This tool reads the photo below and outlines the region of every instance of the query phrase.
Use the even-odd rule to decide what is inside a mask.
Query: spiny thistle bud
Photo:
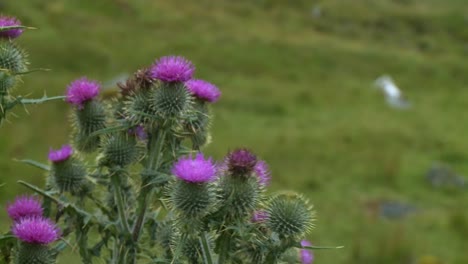
[[[164,122],[168,119],[174,119],[179,118],[185,114],[189,108],[191,104],[191,97],[189,93],[183,84],[175,82],[177,83],[164,83],[159,87],[155,90],[151,96],[150,102],[152,107],[156,113],[158,118],[160,122]]]
[[[50,250],[47,245],[57,240],[60,236],[60,230],[48,219],[37,217],[33,217],[29,218],[23,218],[14,224],[12,228],[12,233],[21,241],[19,247],[15,261],[16,264],[50,264],[55,262]]]
[[[37,217],[41,217],[43,214],[43,209],[40,201],[36,198],[32,196],[21,196],[16,198],[14,202],[7,205],[7,211],[9,216],[12,220],[16,222],[23,218]]]
[[[100,86],[98,82],[89,80],[87,78],[83,77],[72,82],[68,87],[66,97],[66,101],[75,106],[76,106],[75,117],[75,124],[76,128],[75,135],[75,144],[78,149],[85,152],[92,152],[99,146],[100,140],[100,136],[91,136],[92,133],[105,128],[106,117],[103,105],[95,99],[98,95],[100,90]]]
[[[9,71],[14,74],[26,71],[28,62],[26,58],[27,56],[26,52],[19,48],[11,42],[1,41],[0,44],[0,69],[5,69]]]
[[[134,93],[125,101],[124,114],[128,119],[132,125],[135,125],[152,123],[157,120],[156,112],[153,108],[150,101],[151,94],[151,90],[139,90],[138,92]]]
[[[110,167],[117,166],[124,167],[133,163],[137,161],[140,156],[141,152],[141,148],[138,144],[136,137],[126,132],[117,132],[119,133],[114,133],[104,138],[102,145],[101,155],[99,159],[99,164],[102,166],[106,166]]]
[[[0,71],[0,96],[4,96],[8,94],[9,90],[14,87],[17,81],[17,77],[12,75],[7,72],[3,71]]]
[[[180,82],[185,82],[192,79],[193,74],[195,69],[192,63],[186,59],[180,56],[165,56],[156,61],[153,65],[149,70],[149,76],[153,79],[157,79],[163,82],[169,83]]]
[[[16,18],[14,17],[4,16],[0,16],[0,29],[3,27],[17,26],[21,26],[21,22]],[[18,37],[23,33],[23,29],[8,29],[10,30],[0,31],[0,38],[11,39],[17,38]]]
[[[308,202],[304,197],[295,193],[280,193],[269,200],[266,210],[269,216],[266,223],[268,227],[282,237],[297,237],[302,236],[313,228],[313,225],[315,214]]]
[[[172,169],[172,173],[179,179],[174,183],[171,200],[175,209],[185,217],[188,219],[192,219],[196,220],[205,215],[209,212],[215,201],[215,193],[211,186],[210,182],[215,178],[215,167],[211,158],[205,159],[203,155],[199,152],[193,160],[191,157],[182,157],[175,163]]]
[[[52,177],[54,183],[61,192],[71,192],[72,194],[76,194],[80,193],[85,186],[86,181],[85,178],[87,173],[85,168],[81,161],[73,157],[72,158],[73,150],[70,145],[65,145],[60,149],[55,151],[51,149],[49,153],[49,159],[52,163],[50,176]]]

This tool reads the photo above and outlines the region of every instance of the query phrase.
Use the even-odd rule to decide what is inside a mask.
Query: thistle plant
[[[16,44],[15,40],[23,34],[24,30],[33,28],[29,27],[23,26],[17,18],[6,16],[0,16],[0,125],[6,120],[9,112],[15,107],[19,105],[38,104],[48,101],[63,98],[62,96],[56,97],[48,97],[44,95],[42,98],[36,99],[27,99],[20,95],[13,95],[13,91],[22,81],[21,77],[26,74],[43,69],[28,69],[29,62],[27,52],[25,51]]]
[[[11,232],[4,235],[0,240],[13,243],[0,243],[0,249],[7,254],[5,259],[18,264],[55,263],[57,255],[69,245],[77,248],[83,263],[105,262],[118,264],[153,263],[312,263],[312,258],[306,249],[318,248],[302,241],[314,227],[315,213],[308,199],[294,192],[266,193],[271,177],[267,163],[247,148],[238,148],[231,151],[219,162],[203,154],[203,148],[211,142],[210,125],[212,120],[211,105],[220,99],[221,93],[217,86],[204,80],[194,79],[195,66],[182,56],[167,56],[156,60],[152,65],[136,70],[135,74],[119,85],[121,94],[108,101],[99,98],[101,87],[98,81],[82,77],[72,80],[65,90],[65,101],[70,104],[72,133],[69,141],[59,149],[50,149],[48,155],[49,164],[32,161],[28,163],[46,171],[44,189],[22,181],[18,182],[42,198],[21,197],[8,207],[8,212],[13,221]],[[56,219],[54,223],[46,217]]]

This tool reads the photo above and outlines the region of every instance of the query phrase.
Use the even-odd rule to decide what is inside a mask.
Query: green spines
[[[91,136],[91,134],[104,128],[105,128],[106,116],[103,105],[99,102],[95,100],[91,100],[86,102],[83,108],[75,110],[75,124],[76,128],[75,135],[75,144],[78,150],[85,152],[91,152],[95,150],[99,147],[100,141],[100,136],[98,135]]]
[[[61,162],[52,163],[50,174],[53,180],[53,183],[57,189],[61,192],[69,192],[74,195],[80,194],[86,187],[86,178],[87,173],[86,169],[80,160],[70,157],[70,158]]]
[[[157,114],[161,122],[163,122],[168,119],[173,119],[178,118],[184,115],[187,111],[192,101],[191,96],[185,87],[182,83],[170,83],[168,84],[164,83],[154,91],[152,95],[151,102],[152,106]]]
[[[186,121],[184,124],[185,131],[189,136],[192,143],[194,149],[199,149],[205,145],[209,142],[209,129],[211,121],[211,116],[207,104],[203,102],[196,101],[191,112],[188,116]]]
[[[0,70],[6,70],[14,74],[23,72],[27,70],[28,61],[26,60],[27,56],[26,52],[19,48],[11,42],[4,41],[0,41]]]
[[[55,259],[52,255],[50,249],[45,245],[37,244],[33,244],[22,242],[19,244],[19,248],[15,260],[15,264],[55,264]]]
[[[181,180],[177,180],[173,185],[171,200],[174,207],[181,215],[181,219],[192,220],[194,221],[194,223],[202,217],[208,214],[212,210],[215,203],[215,193],[210,183],[189,183]]]
[[[151,123],[157,120],[155,111],[153,108],[149,99],[150,97],[150,89],[140,90],[133,94],[128,101],[125,102],[124,112],[125,114],[133,125],[137,125],[143,123]]]
[[[219,195],[221,199],[222,208],[221,211],[225,216],[231,220],[239,219],[245,220],[246,217],[250,217],[255,209],[258,207],[262,190],[259,185],[258,181],[255,176],[247,177],[226,176],[221,179],[220,184]]]
[[[103,166],[113,167],[114,166],[124,167],[133,163],[137,161],[140,156],[141,148],[138,144],[136,137],[130,135],[125,131],[123,132],[114,133],[104,138],[102,144],[102,150],[101,155],[99,159],[99,164]]]
[[[11,90],[15,85],[17,81],[17,77],[12,75],[7,72],[3,71],[0,71],[0,96],[3,96],[8,95],[9,90]]]
[[[301,237],[312,229],[315,218],[315,213],[312,208],[312,207],[304,197],[295,193],[280,193],[269,200],[266,210],[268,213],[268,217],[266,223],[271,230],[282,237]]]

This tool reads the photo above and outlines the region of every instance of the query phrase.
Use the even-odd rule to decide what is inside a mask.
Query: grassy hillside
[[[425,174],[434,162],[446,163],[461,174],[468,175],[468,124],[466,116],[468,92],[468,6],[465,1],[367,0],[287,1],[273,0],[207,1],[82,0],[17,0],[3,3],[0,12],[18,17],[26,24],[40,29],[24,33],[19,42],[30,53],[31,67],[46,67],[54,71],[27,75],[19,92],[34,96],[62,94],[69,81],[83,75],[104,81],[124,72],[130,72],[162,55],[179,54],[191,59],[197,66],[197,77],[209,80],[221,87],[223,98],[214,107],[213,143],[205,151],[218,159],[235,146],[249,146],[270,163],[273,174],[272,190],[290,189],[305,193],[314,202],[318,215],[317,227],[309,238],[317,245],[344,245],[346,249],[316,252],[316,263],[328,264],[345,263],[424,263],[468,263],[466,248],[468,233],[467,189],[434,189],[425,181]],[[20,179],[42,184],[44,178],[40,171],[12,162],[12,158],[32,158],[43,161],[50,146],[58,147],[68,139],[68,106],[61,101],[37,107],[28,107],[29,115],[20,108],[0,130],[0,181],[8,184],[1,189],[1,204],[23,190],[14,183]],[[383,74],[392,75],[414,105],[408,112],[389,109],[380,93],[371,87],[374,79]],[[394,201],[409,204],[417,208],[416,212],[402,219],[385,219],[376,215],[376,207],[382,201]],[[8,223],[2,210],[0,225],[6,230]]]

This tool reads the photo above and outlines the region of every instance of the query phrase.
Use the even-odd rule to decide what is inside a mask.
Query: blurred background
[[[31,68],[51,68],[51,72],[39,72],[25,76],[23,85],[15,92],[39,98],[46,90],[48,95],[61,95],[70,81],[84,75],[105,82],[123,73],[130,73],[164,55],[177,54],[192,60],[197,67],[196,76],[214,83],[223,91],[223,97],[214,106],[213,143],[206,149],[207,153],[219,159],[230,149],[240,146],[250,147],[270,164],[273,178],[270,192],[286,188],[304,193],[314,204],[318,214],[317,227],[308,238],[316,245],[330,246],[343,245],[345,249],[316,251],[316,263],[325,264],[349,263],[412,264],[468,264],[468,138],[468,4],[466,0],[290,0],[185,1],[103,0],[11,0],[0,2],[0,13],[17,17],[25,24],[39,29],[27,31],[17,42],[30,53]],[[0,130],[0,181],[7,184],[0,189],[0,206],[26,190],[15,183],[20,179],[43,185],[43,172],[11,160],[29,158],[45,162],[49,147],[57,148],[69,140],[69,107],[63,102],[56,101],[39,106],[28,107],[29,114],[19,107]],[[409,102],[403,107],[388,103],[384,89],[375,89],[374,81],[383,74],[391,76]],[[0,212],[0,228],[7,231],[9,224],[3,208]],[[78,263],[78,253],[68,252],[67,264]]]

